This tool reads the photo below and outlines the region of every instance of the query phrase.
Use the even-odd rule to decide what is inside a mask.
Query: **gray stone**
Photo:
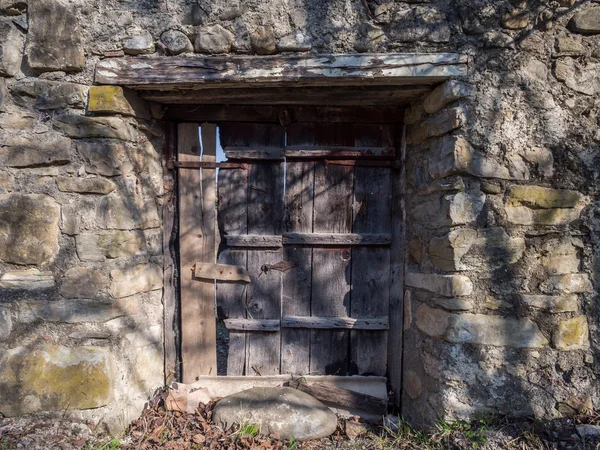
[[[123,49],[126,54],[131,55],[151,54],[154,53],[155,49],[154,41],[150,33],[146,32],[145,33],[135,36],[130,37],[123,40]]]
[[[541,262],[543,267],[547,270],[550,275],[557,275],[562,274],[575,273],[579,271],[580,261],[577,248],[571,238],[564,239],[554,239],[546,242],[542,248]]]
[[[587,95],[597,95],[600,91],[600,64],[596,63],[586,63],[580,62],[570,57],[558,58],[554,68],[554,73],[557,79],[565,83],[565,85],[577,92]]]
[[[225,397],[215,405],[213,412],[213,420],[219,426],[226,429],[235,424],[241,425],[250,424],[258,426],[261,434],[267,435],[275,433],[282,439],[287,440],[293,438],[299,440],[317,439],[328,436],[337,429],[337,417],[330,409],[313,397],[301,391],[292,388],[266,387],[256,387]]]
[[[83,267],[76,267],[67,270],[62,281],[60,292],[65,298],[95,298],[100,293],[108,287],[109,282],[108,277],[95,270]]]
[[[470,223],[476,220],[484,206],[486,196],[482,193],[472,193],[461,192],[454,194],[441,196],[435,195],[428,199],[419,202],[419,206],[410,212],[413,218],[428,229],[435,229],[444,226],[451,226]]]
[[[554,172],[554,160],[552,152],[548,149],[541,147],[535,147],[531,148],[527,147],[529,148],[524,149],[522,153],[523,158],[529,162],[537,165],[538,169],[544,177],[551,177]]]
[[[537,325],[528,318],[518,319],[478,314],[454,314],[430,307],[426,305],[421,305],[415,315],[416,325],[419,330],[426,335],[453,343],[465,343],[503,347],[528,348],[538,348],[548,344],[548,341],[540,331]]]
[[[250,39],[253,51],[260,55],[266,55],[273,54],[277,53],[277,49],[275,33],[273,27],[267,26],[262,26],[255,29],[253,33],[251,33]]]
[[[167,52],[171,55],[177,55],[183,53],[189,52],[193,52],[193,46],[186,34],[179,30],[172,29],[164,32],[161,36],[160,41],[166,46]]]
[[[551,277],[540,285],[540,290],[545,293],[561,292],[566,294],[579,293],[584,293],[593,292],[593,287],[587,273],[575,273],[573,274],[559,275]]]
[[[450,175],[459,174],[468,174],[485,178],[512,179],[508,168],[492,159],[473,149],[467,140],[459,136],[445,136],[433,143],[428,158],[428,169],[430,176],[434,179],[444,178]]]
[[[507,220],[511,223],[522,225],[550,225],[554,226],[567,225],[579,219],[583,206],[576,208],[537,209],[533,209],[523,206],[506,206],[505,211],[507,215]]]
[[[192,25],[204,25],[208,19],[208,15],[200,5],[196,3],[194,3],[191,8],[190,21]]]
[[[120,317],[136,314],[140,309],[140,301],[135,299],[121,299],[113,301],[104,300],[80,299],[65,299],[49,301],[37,300],[24,300],[19,303],[18,317],[20,322],[25,323],[32,323],[36,321],[63,323],[102,323]]]
[[[581,350],[587,350],[589,347],[589,330],[586,316],[578,316],[560,322],[553,336],[553,344],[555,348],[562,351]]]
[[[113,191],[117,187],[113,182],[100,177],[88,178],[58,177],[56,181],[59,191],[67,192],[101,194],[107,194]]]
[[[127,197],[113,193],[102,198],[98,205],[96,213],[99,227],[106,229],[117,229],[124,230],[154,228],[160,226],[160,220],[154,199],[144,200],[139,196],[131,194]]]
[[[359,36],[354,45],[354,49],[359,52],[374,52],[381,43],[385,41],[386,37],[385,33],[382,28],[366,21],[359,26]]]
[[[584,195],[575,190],[557,189],[553,189],[539,186],[527,185],[515,185],[510,187],[507,193],[509,204],[521,204],[538,208],[548,209],[555,208],[574,208],[581,204],[584,199]]]
[[[295,33],[281,38],[277,44],[278,51],[283,52],[303,52],[310,51],[312,47],[311,41],[305,34],[300,31],[296,31]]]
[[[80,210],[74,205],[63,205],[61,214],[62,216],[62,221],[61,228],[62,232],[68,235],[77,235],[79,232],[81,224]]]
[[[161,289],[163,280],[161,266],[154,264],[139,264],[134,266],[121,269],[115,269],[110,272],[111,280],[109,291],[112,297],[117,298],[127,297],[136,294]]]
[[[585,49],[581,41],[571,36],[558,36],[556,43],[556,56],[577,56],[581,55],[585,53]]]
[[[35,99],[34,105],[37,109],[44,110],[71,108],[84,108],[87,97],[88,87],[80,84],[46,80],[32,79],[25,79],[13,84],[10,88],[14,95],[18,95],[31,97]]]
[[[410,127],[406,137],[407,144],[414,145],[422,144],[427,138],[441,136],[463,126],[466,122],[466,110],[462,107],[456,107],[444,110],[433,116],[417,124]]]
[[[574,312],[578,312],[578,299],[577,295],[570,295],[558,296],[544,295],[522,294],[520,297],[521,301],[525,306],[551,313]]]
[[[219,20],[226,21],[232,20],[237,18],[243,15],[247,8],[245,4],[229,7],[222,11],[219,15]]]
[[[131,172],[133,167],[132,160],[136,150],[132,145],[121,142],[97,140],[95,141],[78,141],[76,147],[78,152],[85,162],[86,173],[108,176],[125,175]]]
[[[119,139],[127,141],[136,141],[135,134],[129,122],[116,117],[90,117],[66,113],[63,114],[55,115],[53,123],[55,128],[74,138],[108,138]]]
[[[596,34],[600,33],[600,7],[594,7],[580,11],[574,15],[569,23],[569,27],[572,31],[583,34]]]
[[[8,338],[12,330],[12,321],[11,314],[10,310],[6,308],[0,307],[0,341]]]
[[[117,368],[113,357],[108,349],[90,346],[70,347],[47,344],[39,344],[5,350],[0,359],[0,395],[3,400],[0,406],[0,413],[7,417],[13,417],[43,411],[62,411],[95,408],[109,404],[113,399],[113,387],[117,374]]]
[[[462,298],[453,298],[435,297],[430,300],[435,304],[435,305],[447,310],[452,311],[467,311],[472,310],[474,306],[472,301],[468,299]]]
[[[444,236],[434,237],[429,244],[429,253],[432,263],[436,266],[447,271],[454,271],[459,270],[461,258],[468,252],[477,237],[477,231],[473,229],[465,228],[452,231]]]
[[[8,94],[8,90],[6,86],[6,82],[5,78],[1,77],[0,78],[0,112],[4,112],[4,104],[7,94]]]
[[[10,20],[2,19],[0,17],[0,76],[7,76],[11,77],[16,75],[20,71],[22,58],[22,52],[24,40],[24,36]]]
[[[424,100],[423,105],[425,112],[432,114],[437,112],[447,105],[457,100],[470,96],[472,92],[472,87],[465,83],[455,80],[449,80],[434,89]]]
[[[473,284],[469,278],[463,275],[444,275],[434,274],[412,273],[409,272],[405,274],[405,285],[421,289],[447,297],[468,296],[473,292]]]
[[[85,59],[77,13],[71,5],[67,5],[58,0],[28,0],[29,31],[27,37],[26,53],[29,66],[36,71],[74,71],[83,69],[85,65]]]
[[[27,2],[23,0],[0,0],[0,12],[5,15],[12,16],[18,16],[26,13],[27,9]]]
[[[14,180],[13,176],[9,173],[4,171],[0,171],[0,193],[4,193],[12,191]]]
[[[509,35],[501,31],[497,30],[486,32],[484,36],[484,41],[485,47],[490,48],[514,48],[514,42],[513,38]]]
[[[401,42],[430,42],[441,43],[449,41],[451,33],[446,15],[436,8],[429,6],[408,6],[398,9],[395,14],[390,25],[390,39]]]
[[[71,145],[71,140],[56,133],[50,132],[33,135],[5,135],[0,144],[0,165],[7,167],[34,167],[52,165],[60,165],[69,163],[71,159],[70,151]]]
[[[127,257],[145,253],[148,249],[144,233],[132,231],[115,231],[110,233],[90,234],[87,233],[76,236],[76,245],[79,258],[83,261],[103,261],[107,258],[112,259],[112,258]]]
[[[60,208],[53,198],[40,194],[29,194],[11,193],[0,195],[0,261],[18,264],[44,264],[53,261],[59,252],[58,239],[58,223],[60,215]]]
[[[32,268],[30,269],[9,271],[4,273],[0,278],[0,288],[5,289],[33,290],[44,289],[48,289],[54,287],[54,279],[52,273],[47,271],[41,273],[38,269]]]
[[[526,9],[519,9],[517,8],[504,14],[501,19],[501,23],[502,27],[507,29],[514,30],[522,29],[528,27],[531,23],[531,13]]]
[[[596,438],[600,437],[600,425],[581,424],[576,425],[577,434],[582,438]]]
[[[236,37],[231,32],[220,25],[216,24],[199,28],[197,34],[194,45],[194,51],[201,53],[209,53],[213,54],[224,53],[228,53]]]

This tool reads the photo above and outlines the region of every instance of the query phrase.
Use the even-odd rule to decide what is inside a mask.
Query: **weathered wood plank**
[[[397,147],[402,150],[398,152],[396,158],[401,169],[392,171],[392,234],[390,274],[390,298],[389,307],[390,329],[388,336],[388,377],[392,394],[391,399],[396,406],[400,406],[401,392],[403,350],[404,290],[405,216],[404,189],[406,176],[405,171],[405,157],[406,153],[405,134],[405,127],[398,127],[396,135]]]
[[[233,160],[270,160],[283,161],[283,148],[257,149],[248,150],[243,148],[237,148],[227,147],[223,149],[226,157]]]
[[[347,160],[330,160],[326,159],[325,162],[326,165],[343,165],[357,167],[395,167],[395,161],[391,160],[363,160],[359,159]]]
[[[375,234],[363,233],[365,234],[351,233],[283,233],[283,245],[306,245],[339,246],[372,246],[389,245],[393,237],[389,233]]]
[[[384,415],[387,411],[387,401],[379,398],[334,386],[324,383],[305,383],[301,381],[290,381],[289,386],[305,392],[323,402],[354,410],[362,410],[371,412],[374,414]]]
[[[202,105],[168,105],[165,115],[165,119],[187,122],[244,122],[281,123],[284,116],[289,117],[292,122],[317,122],[382,123],[401,122],[404,113],[402,108],[394,106],[379,107],[375,108],[355,106],[351,108],[343,107],[330,107],[300,106],[294,107],[262,105],[223,105],[206,104]]]
[[[95,83],[145,88],[160,86],[167,88],[210,86],[226,87],[243,83],[247,85],[275,85],[290,81],[297,85],[343,85],[360,84],[423,83],[441,81],[450,77],[467,75],[467,57],[453,53],[423,54],[362,54],[303,56],[213,56],[136,58],[106,59],[96,64]]]
[[[280,331],[280,323],[279,319],[225,319],[224,322],[228,330],[247,331]]]
[[[239,281],[250,282],[250,277],[245,267],[238,265],[208,263],[196,262],[193,267],[195,277],[201,279],[224,281]]]
[[[389,330],[389,322],[387,317],[356,318],[346,317],[327,317],[305,316],[283,316],[281,323],[281,328],[298,328],[321,329],[340,329],[363,330]]]
[[[212,283],[203,283],[203,288],[199,288],[197,281],[193,280],[193,273],[189,268],[198,260],[209,260],[211,252],[214,262],[214,228],[206,230],[204,226],[210,227],[208,222],[211,197],[214,221],[214,187],[211,194],[210,177],[201,181],[200,171],[188,170],[179,175],[179,206],[180,220],[179,227],[181,307],[181,333],[182,379],[186,384],[192,382],[200,375],[216,374],[216,327],[214,311],[214,290]],[[200,159],[199,128],[197,124],[179,124],[178,129],[178,160],[183,161],[194,161]],[[204,148],[208,158],[212,152],[209,148]],[[206,145],[210,146],[208,131]],[[203,202],[203,191],[206,196]],[[198,238],[199,232],[202,237]]]
[[[328,147],[322,146],[316,147],[294,146],[285,146],[285,154],[286,158],[297,159],[316,159],[337,158],[341,159],[350,158],[388,158],[393,157],[394,148],[388,147],[356,147],[334,146]]]
[[[224,237],[228,246],[230,247],[251,248],[282,248],[282,235],[226,235]]]
[[[236,265],[247,268],[247,250],[226,247],[226,235],[229,233],[246,235],[247,231],[247,205],[248,171],[237,169],[220,169],[218,177],[218,223],[221,236],[221,246],[218,258],[219,263]],[[240,283],[231,283],[217,282],[217,314],[220,319],[235,318],[246,318],[246,301],[247,285]],[[246,350],[246,334],[242,332],[230,331],[229,336],[229,344],[226,356],[227,362],[219,367],[226,366],[227,375],[241,375],[245,374]],[[220,352],[218,356],[223,356]]]
[[[177,266],[175,247],[176,236],[175,229],[175,210],[177,198],[174,188],[174,172],[167,167],[175,152],[175,144],[177,129],[175,124],[166,124],[164,130],[162,163],[164,192],[162,213],[163,219],[162,238],[163,274],[164,333],[165,369],[165,384],[168,385],[172,381],[179,379],[179,365],[177,363],[178,323],[177,313],[179,308],[175,283],[175,270]]]
[[[139,90],[140,95],[147,100],[169,105],[182,104],[210,106],[235,104],[240,106],[263,105],[279,105],[283,106],[298,105],[316,105],[344,107],[400,107],[407,106],[413,101],[421,98],[434,88],[430,85],[395,86],[342,86],[336,87],[256,88],[249,87],[190,90]],[[392,122],[401,121],[403,115],[392,117]],[[317,117],[313,120],[306,119],[307,122],[324,122]],[[217,120],[201,114],[202,120]],[[181,118],[185,121],[190,121],[193,116]],[[254,121],[264,121],[257,117]],[[238,121],[249,121],[241,119]],[[349,120],[344,122],[353,122]]]

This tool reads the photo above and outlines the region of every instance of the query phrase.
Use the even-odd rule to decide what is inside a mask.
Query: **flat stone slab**
[[[332,434],[337,429],[337,417],[328,407],[313,397],[301,391],[285,387],[255,387],[224,398],[217,403],[213,411],[213,420],[219,426],[225,429],[235,424],[248,424],[258,426],[261,434],[277,433],[284,440],[292,438],[299,440],[318,439]]]

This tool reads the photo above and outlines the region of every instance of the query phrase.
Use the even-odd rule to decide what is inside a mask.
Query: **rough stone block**
[[[277,50],[281,52],[306,52],[311,50],[312,44],[309,37],[304,34],[300,31],[296,31],[294,34],[288,35],[281,38],[277,44]]]
[[[119,139],[127,141],[135,141],[135,134],[132,128],[128,122],[116,117],[89,117],[65,113],[54,117],[54,127],[63,132],[70,137],[77,138],[106,138]]]
[[[132,267],[121,269],[116,269],[111,271],[111,282],[109,292],[114,298],[120,298],[130,296],[139,293],[146,292],[162,288],[162,268],[155,264],[139,264]]]
[[[5,15],[10,16],[18,16],[26,13],[27,9],[27,1],[23,0],[0,0],[0,12]]]
[[[67,270],[62,281],[60,292],[65,298],[95,298],[100,293],[108,287],[109,282],[108,277],[104,275],[100,272],[92,269],[81,267],[76,267]]]
[[[88,178],[58,177],[56,181],[59,190],[63,192],[85,193],[96,194],[107,194],[115,190],[116,186],[113,182],[100,177]]]
[[[151,118],[150,108],[146,101],[140,98],[136,92],[119,86],[91,86],[89,92],[88,111],[98,113],[120,114],[147,119]]]
[[[423,102],[423,109],[429,114],[433,114],[437,112],[447,105],[462,98],[470,96],[472,92],[471,86],[462,82],[455,80],[448,80],[436,88],[427,96]]]
[[[574,37],[570,36],[558,36],[556,43],[556,56],[578,56],[585,53],[585,49],[582,44],[582,42]]]
[[[442,339],[452,343],[465,343],[503,347],[528,348],[538,348],[548,344],[548,341],[540,331],[537,325],[528,318],[518,319],[478,314],[454,314],[430,307],[426,305],[421,305],[415,314],[416,326],[422,333],[437,339]]]
[[[115,231],[110,233],[90,234],[87,233],[76,236],[76,245],[79,258],[83,261],[103,261],[107,258],[112,259],[112,258],[127,257],[148,252],[148,247],[144,233],[133,231]]]
[[[0,261],[18,264],[44,264],[54,260],[59,251],[58,240],[58,222],[60,215],[60,207],[51,197],[39,194],[29,194],[12,193],[0,195],[0,222],[2,230],[0,234]]]
[[[507,220],[511,223],[521,225],[543,225],[554,226],[567,225],[579,219],[583,207],[571,208],[541,209],[532,209],[525,206],[506,206],[505,211],[507,215]]]
[[[231,32],[217,23],[216,25],[205,26],[198,29],[194,45],[194,51],[201,53],[209,53],[213,54],[224,53],[229,53],[229,52],[236,37]]]
[[[35,290],[53,288],[54,286],[54,280],[52,272],[46,271],[42,272],[34,268],[29,269],[9,271],[4,273],[0,278],[0,288],[5,289]]]
[[[0,76],[6,76],[11,77],[16,75],[20,70],[21,66],[24,37],[22,34],[10,20],[2,19],[0,22]]]
[[[186,34],[179,30],[171,29],[163,32],[160,38],[160,41],[170,55],[177,55],[183,53],[189,52],[193,52],[193,46]]]
[[[60,165],[69,163],[71,159],[70,151],[71,145],[71,140],[56,133],[52,132],[48,132],[35,135],[5,135],[0,146],[0,165],[7,167],[27,167],[51,165]]]
[[[583,34],[596,34],[600,33],[600,7],[593,7],[578,12],[574,15],[569,23],[569,27],[572,31]]]
[[[102,198],[98,206],[96,213],[98,224],[101,228],[108,229],[116,229],[125,230],[154,228],[160,226],[160,220],[157,209],[156,204],[153,199],[145,200],[134,194],[127,197],[113,193]]]
[[[431,260],[436,266],[448,271],[465,270],[491,270],[514,263],[521,258],[525,250],[525,241],[521,238],[512,238],[501,228],[491,228],[482,230],[464,229],[454,230],[444,236],[432,238],[429,248]]]
[[[559,323],[556,331],[553,337],[553,343],[555,348],[565,351],[574,350],[585,350],[589,348],[588,325],[586,316],[578,316]]]
[[[75,9],[59,0],[28,0],[29,31],[27,38],[26,52],[29,65],[32,69],[40,71],[74,71],[83,69],[86,65],[79,24]]]
[[[28,78],[13,84],[11,88],[13,96],[30,97],[35,99],[34,107],[41,110],[46,110],[70,108],[84,108],[88,91],[88,87],[80,84]],[[25,104],[25,97],[20,102]]]
[[[12,330],[12,322],[11,313],[9,309],[0,307],[0,341],[8,338]]]
[[[523,294],[520,297],[521,301],[525,306],[551,313],[574,312],[578,311],[578,299],[577,295],[571,295],[557,296],[545,295]]]
[[[472,310],[474,306],[472,301],[468,299],[464,298],[453,298],[435,297],[430,300],[435,304],[435,305],[447,310],[452,311],[467,311]]]
[[[6,97],[8,94],[8,90],[6,84],[6,79],[2,77],[0,77],[0,112],[4,112],[4,105]]]
[[[545,243],[542,247],[541,263],[550,275],[557,275],[562,274],[575,273],[579,271],[580,262],[580,258],[578,254],[578,246],[584,246],[580,241],[577,247],[574,244],[574,240],[568,238],[566,239],[554,239]]]
[[[266,55],[273,54],[277,53],[276,39],[275,34],[273,27],[269,26],[260,26],[255,31],[251,33],[250,38],[252,48],[254,52],[260,55]]]
[[[123,49],[126,54],[131,55],[151,54],[155,52],[155,47],[153,38],[151,34],[147,32],[145,32],[137,36],[133,36],[123,40]]]
[[[584,198],[582,194],[573,190],[559,189],[555,189],[531,185],[512,185],[507,192],[509,204],[514,205],[525,205],[543,209],[566,208],[574,208],[580,205]]]
[[[33,348],[19,347],[7,350],[0,361],[0,395],[3,400],[0,405],[0,411],[4,416],[11,417],[43,411],[60,411],[95,408],[108,404],[113,398],[113,383],[117,372],[115,362],[107,349],[89,346],[69,347],[45,344]]]
[[[429,229],[434,229],[446,226],[452,226],[471,223],[475,221],[479,215],[485,203],[485,194],[478,192],[469,193],[465,192],[458,192],[460,193],[442,196],[435,195],[418,203],[418,207],[408,212],[414,220]]]
[[[566,86],[577,92],[587,95],[597,95],[600,91],[600,64],[596,63],[588,63],[580,62],[570,57],[558,58],[554,68],[554,73],[557,79],[565,83]]]
[[[502,27],[507,29],[514,30],[522,29],[528,27],[531,23],[531,12],[527,9],[520,9],[516,8],[511,11],[504,14],[501,19],[501,23]]]
[[[132,145],[125,143],[112,141],[97,140],[93,141],[81,141],[76,144],[77,151],[84,161],[86,172],[93,174],[108,176],[125,175],[129,174],[133,167],[133,160],[136,150]]]
[[[433,274],[411,273],[405,273],[405,283],[406,285],[432,292],[446,297],[467,296],[473,292],[473,285],[470,279],[463,275],[445,275]]]
[[[64,234],[71,235],[77,235],[79,232],[81,224],[80,210],[74,205],[63,205],[61,214],[62,218],[61,230]]]
[[[432,148],[428,156],[428,169],[430,176],[434,179],[438,179],[457,174],[468,174],[484,178],[513,179],[508,168],[492,159],[473,149],[467,140],[458,136],[445,136],[432,144]]]
[[[13,186],[14,182],[14,178],[10,173],[2,171],[0,171],[0,193],[4,193],[12,191]]]
[[[541,292],[548,293],[561,292],[566,294],[577,293],[583,293],[592,292],[593,288],[592,284],[587,273],[572,273],[574,274],[559,275],[551,277],[540,285]]]
[[[434,137],[441,136],[461,127],[466,123],[466,113],[464,108],[460,107],[457,107],[444,110],[433,116],[409,128],[406,139],[408,145],[416,145],[420,144],[430,137]]]
[[[450,30],[448,21],[446,15],[438,9],[431,6],[413,6],[407,5],[403,8],[399,8],[393,16],[389,34],[392,40],[403,42],[432,42],[439,43],[448,42],[450,38]]]
[[[104,301],[85,299],[64,299],[51,301],[37,300],[27,300],[19,303],[18,317],[20,322],[25,323],[31,323],[37,321],[64,323],[102,323],[120,317],[136,314],[140,308],[140,303],[138,299],[133,298],[131,299],[122,299],[114,301]]]

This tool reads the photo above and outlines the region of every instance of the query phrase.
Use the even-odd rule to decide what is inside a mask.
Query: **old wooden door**
[[[215,250],[203,243],[205,261],[225,271],[230,265],[245,269],[248,279],[215,276],[216,282],[195,275],[190,282],[199,291],[216,288],[217,332],[213,325],[214,313],[199,325],[211,335],[215,358],[204,362],[212,367],[210,374],[243,375],[293,374],[298,375],[385,375],[399,370],[401,331],[398,316],[402,294],[402,212],[400,206],[400,156],[396,150],[395,125],[379,123],[315,122],[303,121],[285,126],[271,123],[225,122],[219,124],[220,143],[229,163],[220,165],[217,186],[217,212],[216,261],[208,254]],[[204,299],[205,313],[210,315],[211,301]],[[199,182],[207,194],[205,184],[213,179],[211,175]],[[199,332],[196,325],[196,338],[206,339],[206,331]],[[192,256],[188,264],[202,260]],[[203,242],[207,236],[206,231],[200,234]],[[182,304],[182,317],[185,321],[185,309]],[[210,170],[208,162],[202,172]]]

